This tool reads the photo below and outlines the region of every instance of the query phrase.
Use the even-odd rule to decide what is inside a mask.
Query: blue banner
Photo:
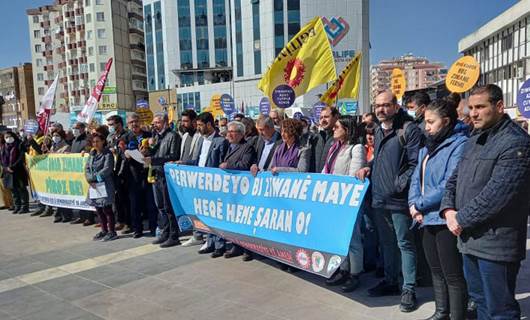
[[[346,176],[300,173],[281,173],[275,176],[268,172],[260,173],[255,178],[248,172],[196,167],[173,164],[166,164],[165,170],[171,201],[176,215],[189,214],[195,229],[216,234],[234,243],[257,253],[301,269],[327,277],[331,276],[346,257],[352,234],[369,182],[361,182],[355,178]]]

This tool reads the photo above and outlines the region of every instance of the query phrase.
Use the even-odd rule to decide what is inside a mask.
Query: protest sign
[[[406,80],[404,74],[402,70],[398,68],[394,68],[392,71],[391,78],[391,88],[392,92],[396,97],[397,99],[401,99],[403,96],[406,90],[407,84],[406,85]]]
[[[517,97],[517,103],[518,109],[521,115],[528,119],[530,119],[530,79],[529,79],[524,82],[519,90]]]
[[[154,116],[153,112],[149,109],[144,108],[140,108],[136,110],[136,112],[139,117],[139,121],[141,125],[151,125]]]
[[[220,104],[225,114],[229,115],[236,112],[235,103],[233,98],[228,94],[223,94],[220,98]]]
[[[87,205],[86,202],[88,190],[88,184],[85,178],[85,166],[88,156],[81,157],[81,154],[49,154],[45,155],[32,156],[26,155],[26,161],[37,198],[43,204],[53,206],[73,209],[94,210],[94,208]]]
[[[259,105],[259,110],[262,115],[268,116],[269,113],[271,108],[270,106],[270,102],[268,98],[269,97],[264,97],[260,100]]]
[[[472,56],[463,56],[454,63],[449,70],[446,79],[446,86],[449,91],[455,93],[462,93],[467,91],[473,87],[479,79],[480,71],[480,67],[476,59]]]
[[[369,182],[361,182],[355,178],[346,176],[300,173],[284,173],[274,176],[269,172],[261,173],[255,178],[249,172],[227,171],[215,168],[192,167],[174,164],[165,164],[165,171],[171,201],[176,215],[189,214],[196,230],[216,234],[225,239],[259,254],[298,268],[329,278],[347,257],[348,249],[361,204]]]
[[[28,134],[32,134],[32,135],[36,134],[39,128],[40,127],[38,122],[37,121],[32,119],[29,119],[25,121],[24,128],[24,132]]]

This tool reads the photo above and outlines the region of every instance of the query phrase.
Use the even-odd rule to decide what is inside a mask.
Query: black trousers
[[[426,259],[430,268],[433,279],[433,281],[438,281],[445,284],[444,293],[449,296],[445,298],[451,303],[451,319],[463,319],[465,314],[465,309],[467,306],[467,285],[464,277],[463,264],[463,258],[457,247],[457,238],[449,230],[446,225],[436,225],[434,226],[425,226],[423,234],[423,245]]]
[[[153,185],[153,190],[155,203],[158,209],[159,215],[159,227],[161,232],[159,236],[163,239],[169,239],[178,240],[179,236],[179,231],[178,224],[176,218],[171,209],[171,205],[168,191],[166,183],[165,177],[158,177],[157,181]]]
[[[117,216],[117,222],[123,224],[130,226],[131,224],[131,217],[129,209],[128,186],[122,181],[118,177],[116,185],[116,195],[115,199],[114,210]]]

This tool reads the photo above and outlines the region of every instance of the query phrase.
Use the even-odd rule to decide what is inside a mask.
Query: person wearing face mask
[[[453,173],[462,156],[467,138],[465,124],[457,120],[456,104],[444,99],[438,99],[429,104],[425,111],[425,147],[419,151],[419,164],[416,168],[412,177],[408,200],[411,216],[417,224],[421,224],[424,230],[422,239],[424,251],[433,281],[435,304],[435,314],[429,318],[433,320],[450,319],[465,319],[467,306],[467,289],[463,273],[462,258],[457,248],[457,238],[449,231],[446,221],[440,217],[439,213],[445,187],[447,181]]]
[[[425,128],[424,116],[425,110],[431,101],[431,100],[428,94],[424,92],[417,92],[410,98],[406,104],[407,111],[408,115],[412,117],[415,121],[419,128],[423,131]]]
[[[70,152],[71,148],[65,141],[65,132],[62,130],[54,130],[52,134],[52,145],[49,152],[52,153],[59,153],[61,154]],[[72,221],[73,214],[71,209],[57,207],[55,215],[54,223],[58,223],[61,222],[66,223]]]
[[[3,181],[0,181],[0,191],[2,195],[2,200],[4,205],[4,209],[9,209],[10,211],[14,211],[15,209],[14,205],[13,196],[11,191],[12,190],[5,187]],[[6,143],[4,137],[4,133],[0,134],[0,156],[6,147]]]
[[[24,164],[24,155],[26,151],[17,134],[8,131],[5,135],[5,140],[6,144],[1,153],[2,169],[2,177],[4,186],[12,192],[14,200],[15,206],[13,214],[20,213],[18,214],[29,213],[29,194],[27,189],[28,183],[28,178]]]

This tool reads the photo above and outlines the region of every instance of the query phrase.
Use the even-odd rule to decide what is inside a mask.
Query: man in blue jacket
[[[369,167],[360,169],[357,173],[357,177],[363,180],[367,176],[371,176],[372,202],[373,213],[383,251],[385,279],[374,287],[368,290],[369,295],[374,297],[399,294],[398,282],[400,271],[403,275],[403,282],[400,307],[401,312],[410,312],[416,309],[417,305],[415,292],[416,272],[416,248],[413,233],[410,229],[412,222],[407,203],[409,182],[416,166],[422,133],[413,120],[399,105],[396,98],[391,92],[386,91],[379,94],[375,100],[375,113],[381,124],[375,132],[374,158]]]
[[[474,134],[467,142],[462,159],[454,173],[447,183],[440,210],[441,214],[447,221],[448,228],[458,237],[458,247],[463,256],[464,273],[471,299],[478,304],[478,319],[520,319],[520,307],[515,298],[515,284],[521,261],[526,257],[527,218],[530,208],[528,197],[530,193],[530,136],[504,113],[503,92],[498,86],[490,84],[472,90],[469,99],[470,116],[475,128]]]

